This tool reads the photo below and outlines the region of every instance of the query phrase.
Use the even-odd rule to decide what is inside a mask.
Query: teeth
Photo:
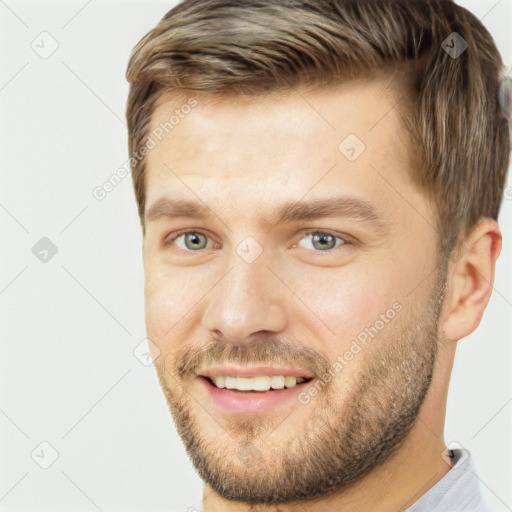
[[[218,376],[220,377],[216,377],[213,379],[216,386],[220,388],[224,388],[226,385],[226,377],[224,376]]]
[[[290,388],[295,387],[296,383],[297,385],[296,379],[297,378],[293,377],[286,376],[284,379],[284,383],[286,388]]]
[[[234,389],[236,386],[236,378],[226,376],[225,379],[225,387],[228,389]]]
[[[271,387],[274,389],[283,389],[285,385],[285,377],[281,376],[272,376],[271,379]]]
[[[270,388],[275,389],[291,388],[305,381],[305,378],[298,378],[291,376],[260,376],[249,378],[225,376],[214,376],[216,377],[211,377],[216,387],[221,388],[234,389],[242,391],[268,391]]]

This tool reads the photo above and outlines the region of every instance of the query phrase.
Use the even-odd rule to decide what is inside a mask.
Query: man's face
[[[143,246],[147,335],[160,351],[154,365],[178,430],[200,476],[225,498],[248,502],[273,503],[297,500],[334,492],[357,480],[392,455],[411,430],[432,378],[439,334],[438,320],[443,294],[444,275],[436,268],[437,252],[433,213],[423,194],[409,180],[406,137],[392,105],[397,101],[380,82],[349,82],[333,88],[248,99],[231,98],[209,103],[197,95],[197,107],[183,109],[178,123],[149,154],[146,184],[146,233]],[[161,100],[153,115],[151,130],[166,122],[182,104],[174,98]],[[171,216],[173,207],[165,202],[190,201],[209,212],[211,217]],[[300,204],[324,200],[339,211],[299,208]]]

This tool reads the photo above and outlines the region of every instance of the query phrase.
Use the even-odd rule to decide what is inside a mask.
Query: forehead
[[[156,144],[147,155],[146,210],[163,197],[201,199],[208,205],[254,212],[288,200],[297,200],[307,195],[312,198],[336,192],[368,198],[385,208],[387,201],[397,201],[396,185],[412,189],[408,157],[411,146],[396,109],[400,93],[382,80],[360,80],[311,90],[298,89],[285,93],[272,93],[255,97],[230,96],[213,98],[204,93],[178,96],[164,95],[156,105],[150,124],[150,134],[158,133]]]

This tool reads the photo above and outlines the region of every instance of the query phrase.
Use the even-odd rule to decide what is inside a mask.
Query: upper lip
[[[273,376],[291,376],[309,379],[315,377],[312,373],[303,369],[291,367],[252,366],[245,366],[224,365],[220,366],[213,366],[196,373],[200,376],[207,377],[225,376],[240,377]]]

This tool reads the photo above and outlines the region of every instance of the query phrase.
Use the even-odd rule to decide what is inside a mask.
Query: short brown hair
[[[257,95],[273,90],[286,90],[301,85],[323,86],[367,75],[379,69],[406,69],[407,111],[404,120],[413,144],[411,177],[436,207],[438,240],[441,254],[446,258],[457,242],[483,217],[498,218],[509,164],[511,142],[508,120],[500,114],[497,91],[504,65],[491,35],[473,14],[450,0],[243,0],[186,0],[169,11],[154,28],[141,39],[132,51],[126,74],[130,87],[126,110],[130,155],[138,154],[148,137],[151,117],[156,101],[164,92]],[[144,232],[146,158],[130,159],[135,192],[142,227]],[[454,38],[462,37],[468,48],[458,56],[448,51],[450,47],[464,50]]]

